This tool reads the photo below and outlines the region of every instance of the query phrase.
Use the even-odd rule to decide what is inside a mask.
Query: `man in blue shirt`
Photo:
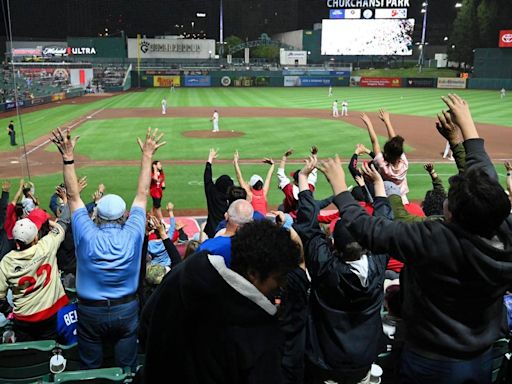
[[[197,251],[198,252],[206,250],[212,255],[217,255],[223,257],[226,265],[229,269],[231,262],[231,237],[234,236],[239,227],[249,222],[253,221],[253,215],[254,211],[252,205],[246,200],[239,199],[235,201],[229,206],[228,210],[225,214],[226,224],[225,230],[219,231],[216,237],[207,240],[200,245]]]
[[[74,150],[78,137],[71,139],[70,130],[64,132],[58,129],[52,132],[52,139],[61,153],[64,166],[64,179],[68,195],[68,201],[72,215],[72,224],[77,260],[77,271],[76,286],[78,298],[78,346],[82,369],[100,368],[103,360],[103,344],[114,342],[115,366],[137,368],[137,355],[138,301],[136,295],[139,277],[146,218],[145,212],[150,183],[151,164],[154,152],[166,142],[160,142],[163,135],[148,128],[144,142],[138,139],[142,157],[137,193],[128,217],[126,213],[126,203],[118,195],[107,195],[101,198],[97,205],[96,217],[92,221],[79,194],[79,186],[74,165]]]

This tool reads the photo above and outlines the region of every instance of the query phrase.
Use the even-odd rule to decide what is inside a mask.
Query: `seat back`
[[[0,344],[0,383],[31,383],[35,382],[44,376],[50,374],[50,367],[49,363],[57,343],[52,340],[43,340],[41,341],[20,342],[9,344]]]
[[[498,339],[494,344],[492,350],[492,383],[501,383],[506,374],[506,370],[509,364],[509,358],[506,357],[507,354],[510,354],[509,339]]]
[[[72,371],[65,371],[54,375],[53,383],[124,383],[131,378],[131,374],[124,372],[122,368],[115,367],[113,368],[106,368]]]

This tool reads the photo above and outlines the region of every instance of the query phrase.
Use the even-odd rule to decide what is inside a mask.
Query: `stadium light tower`
[[[423,14],[422,36],[420,46],[420,54],[418,63],[419,65],[419,73],[420,71],[421,73],[424,62],[424,53],[426,34],[427,21],[428,9],[428,0],[425,0],[422,4],[421,14],[422,12]]]

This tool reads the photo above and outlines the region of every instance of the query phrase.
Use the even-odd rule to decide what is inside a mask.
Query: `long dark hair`
[[[161,161],[157,160],[154,160],[152,163],[151,171],[153,175],[154,172],[154,166],[155,166]],[[163,166],[161,170],[158,171],[163,175],[165,175],[163,168]]]
[[[383,154],[385,161],[391,164],[395,164],[399,160],[402,155],[404,151],[403,150],[404,138],[400,136],[395,136],[386,142],[384,146],[384,150]]]

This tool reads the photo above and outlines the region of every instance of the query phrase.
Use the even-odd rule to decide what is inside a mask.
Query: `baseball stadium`
[[[46,6],[2,0],[4,27],[0,31],[0,123],[4,133],[0,142],[0,179],[3,188],[0,209],[0,383],[96,382],[101,383],[488,383],[512,383],[512,208],[512,5],[503,0],[421,1],[268,0],[170,1],[176,12],[166,16],[157,0],[128,11],[123,1],[87,2],[50,0],[64,20],[60,31],[36,20],[47,14]]]

